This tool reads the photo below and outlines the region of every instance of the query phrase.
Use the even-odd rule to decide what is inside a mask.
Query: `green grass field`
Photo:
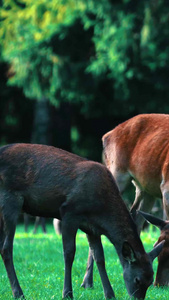
[[[46,235],[42,234],[40,228],[36,235],[32,235],[33,227],[30,228],[30,233],[24,233],[24,227],[18,224],[14,242],[14,262],[18,278],[27,300],[37,300],[62,299],[62,291],[64,275],[64,267],[62,245],[62,241],[61,236],[57,236],[54,231],[52,224],[48,224],[47,229],[48,233]],[[94,269],[94,289],[90,289],[86,290],[80,287],[85,272],[88,253],[88,246],[85,234],[79,231],[77,235],[77,246],[75,259],[73,267],[73,281],[74,299],[89,300],[99,300],[104,299],[103,291],[99,275],[96,266]],[[119,300],[130,299],[128,295],[124,284],[121,266],[113,245],[104,237],[102,239],[104,247],[106,262],[106,266],[110,280],[115,292],[116,298]],[[0,259],[0,300],[8,300],[13,299],[11,290],[2,259]],[[169,288],[159,288],[152,286],[148,290],[146,297],[147,300],[164,299],[169,299]],[[159,231],[153,231],[152,226],[148,232],[142,233],[141,237],[147,251],[151,250],[159,235]],[[157,267],[157,258],[153,265],[155,272]]]

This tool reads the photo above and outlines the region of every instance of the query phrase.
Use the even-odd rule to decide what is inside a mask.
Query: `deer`
[[[111,173],[103,164],[86,159],[74,154],[55,147],[43,145],[15,143],[0,147],[0,251],[6,270],[14,297],[25,299],[24,295],[18,280],[13,262],[13,243],[18,216],[20,212],[27,213],[34,216],[56,218],[62,221],[62,236],[65,270],[64,275],[63,298],[73,298],[72,279],[72,267],[74,259],[76,247],[76,236],[78,229],[86,233],[89,244],[89,250],[97,265],[101,279],[105,297],[107,299],[115,298],[115,294],[107,275],[105,264],[104,252],[101,240],[101,235],[105,235],[114,246],[118,254],[123,270],[123,276],[126,286],[129,295],[137,299],[144,299],[148,288],[153,283],[153,267],[152,265],[154,258],[158,256],[162,250],[164,240],[148,253],[145,250],[137,231],[136,226],[127,208],[120,195],[119,190]]]
[[[35,218],[34,227],[33,234],[36,234],[37,232],[38,225],[39,227],[40,225],[44,234],[48,233],[47,232],[46,229],[46,222],[45,218],[37,216]],[[28,228],[30,221],[30,217],[29,215],[25,213],[24,216],[24,225],[26,234],[28,232]]]
[[[139,215],[140,213],[144,218],[145,220],[154,225],[158,227],[160,230],[161,231],[160,236],[156,243],[155,242],[154,246],[158,245],[161,241],[165,241],[163,248],[159,256],[158,257],[158,267],[154,285],[157,286],[168,286],[169,284],[168,274],[169,272],[169,221],[158,218],[148,213],[142,212],[144,211],[139,211]]]
[[[131,213],[132,213],[138,228],[138,233],[140,234],[143,224],[147,215],[139,214],[137,210],[147,213],[150,213],[157,198],[162,198],[163,210],[168,219],[169,217],[169,114],[140,114],[118,125],[112,130],[106,133],[102,138],[105,163],[107,167],[113,175],[119,189],[122,194],[132,180],[136,189],[136,194],[134,202],[131,207]],[[165,236],[165,243],[159,259],[157,274],[155,285],[169,285],[169,271],[167,277],[160,278],[159,270],[163,269],[163,273],[168,273],[164,270],[169,264],[169,238],[168,225],[164,222],[159,240],[157,243]],[[163,256],[165,259],[165,264],[161,264]]]
[[[61,221],[55,218],[53,220],[53,224],[54,230],[57,235],[61,235],[62,234],[62,230],[61,226],[62,228]]]

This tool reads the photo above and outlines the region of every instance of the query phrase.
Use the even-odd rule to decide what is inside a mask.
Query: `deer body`
[[[18,214],[22,211],[35,216],[58,218],[62,221],[62,232],[65,266],[65,277],[64,282],[63,297],[73,297],[72,287],[71,272],[76,247],[75,243],[75,239],[78,228],[87,233],[91,253],[97,264],[101,278],[106,299],[114,297],[114,292],[111,286],[106,272],[103,252],[100,235],[105,234],[116,248],[118,254],[124,271],[124,278],[129,294],[137,298],[144,298],[147,288],[152,282],[153,278],[152,261],[160,252],[162,248],[162,243],[154,249],[147,255],[139,237],[134,223],[125,205],[120,196],[118,189],[112,176],[106,167],[98,163],[90,161],[57,148],[42,145],[20,144],[14,144],[1,147],[0,152],[0,252],[5,265],[12,289],[14,297],[23,297],[23,292],[18,281],[13,264],[12,252],[13,246],[13,241],[17,220]]]
[[[119,125],[114,129],[103,136],[103,143],[106,165],[113,175],[121,192],[126,188],[130,180],[134,179],[140,192],[140,194],[135,201],[133,208],[137,208],[143,199],[141,210],[150,211],[157,197],[163,197],[164,208],[166,209],[166,213],[169,217],[169,136],[169,115],[161,114],[142,114],[134,117]],[[149,199],[147,201],[142,198]]]
[[[168,218],[169,218],[169,115],[165,114],[142,114],[134,117],[119,125],[114,129],[103,136],[103,145],[106,165],[113,175],[121,192],[123,192],[131,180],[134,179],[136,190],[136,195],[135,200],[131,208],[131,212],[134,213],[138,209],[145,212],[150,212],[155,202],[156,198],[162,198],[163,207]],[[136,221],[139,234],[141,230],[144,220],[141,214],[137,214]],[[165,243],[163,250],[160,255],[162,258],[165,246],[169,241]],[[161,284],[161,279],[159,282],[156,278],[156,285]],[[169,284],[169,277],[165,281]],[[168,262],[169,260],[169,249],[168,251]]]

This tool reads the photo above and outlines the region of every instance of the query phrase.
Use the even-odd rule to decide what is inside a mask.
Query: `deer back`
[[[161,196],[160,183],[169,179],[169,139],[169,115],[163,114],[143,114],[134,117],[126,121],[107,133],[102,137],[106,166],[112,171],[113,175],[117,169],[124,173],[128,172],[139,184],[143,189],[148,191],[151,194],[158,197]]]

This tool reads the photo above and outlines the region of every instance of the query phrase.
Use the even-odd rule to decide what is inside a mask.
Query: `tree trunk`
[[[43,144],[47,145],[50,144],[51,137],[50,132],[50,109],[48,100],[46,98],[42,98],[41,101],[36,101],[34,111],[34,117],[32,135],[31,139],[31,143],[39,144]],[[45,218],[39,217],[37,216],[35,221],[34,232],[35,234],[38,226],[41,225],[42,229],[42,230],[45,234],[46,232]],[[29,219],[29,215],[25,214],[24,214],[24,219],[25,229],[26,233],[28,231]]]
[[[50,109],[48,100],[46,98],[42,98],[41,101],[37,101],[35,104],[34,118],[32,135],[31,139],[31,143],[42,144],[44,144],[49,145],[51,140],[50,129]]]
[[[51,138],[52,144],[53,145],[57,147],[61,148],[68,151],[71,151],[71,107],[69,103],[66,103],[62,102],[59,108],[52,107],[51,110],[51,132],[53,133]]]

